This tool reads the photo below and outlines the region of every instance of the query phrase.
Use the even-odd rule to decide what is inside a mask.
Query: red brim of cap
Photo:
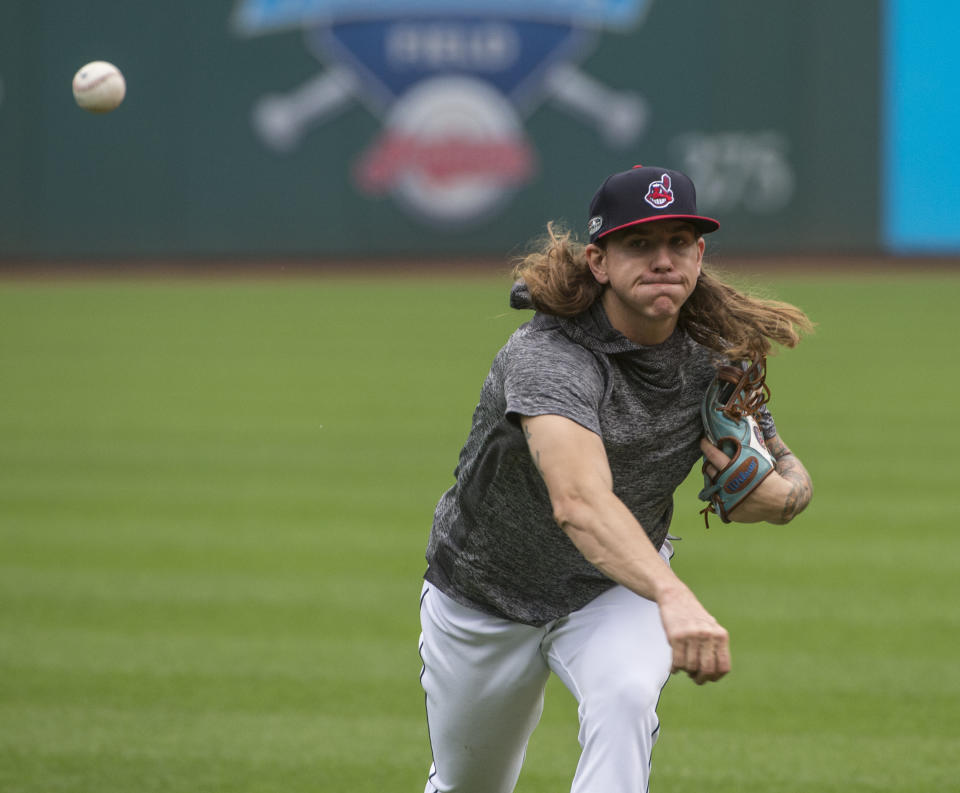
[[[720,225],[717,220],[703,216],[679,214],[672,215],[662,215],[645,218],[630,222],[608,230],[597,236],[595,239],[600,239],[622,229],[646,223],[664,220],[680,220],[689,222],[696,226],[701,233],[710,233],[719,229]]]

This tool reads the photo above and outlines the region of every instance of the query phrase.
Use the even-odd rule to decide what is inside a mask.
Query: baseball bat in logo
[[[266,145],[278,152],[294,152],[309,130],[332,119],[357,98],[383,120],[382,132],[359,153],[352,170],[356,188],[372,197],[388,196],[426,222],[453,227],[492,215],[537,172],[537,154],[526,133],[525,118],[547,99],[557,103],[596,127],[608,147],[621,147],[635,142],[646,128],[648,113],[645,101],[635,93],[612,90],[581,70],[577,63],[591,51],[603,29],[631,29],[640,22],[650,0],[525,0],[521,8],[512,0],[240,0],[233,19],[241,34],[252,35],[293,27],[305,28],[308,50],[327,66],[325,71],[291,91],[263,97],[254,105],[253,126]]]

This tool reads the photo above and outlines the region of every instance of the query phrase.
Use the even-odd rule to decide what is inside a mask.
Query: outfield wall
[[[884,124],[904,128],[918,71],[937,67],[911,56],[928,33],[906,0],[869,1],[699,0],[529,0],[522,4],[497,0],[253,0],[140,4],[93,0],[72,4],[8,0],[0,8],[0,253],[2,257],[503,255],[558,218],[580,232],[591,193],[606,174],[640,162],[684,168],[699,184],[701,209],[724,222],[715,243],[728,252],[763,253],[960,250],[950,224],[960,203],[960,188],[943,208],[947,231],[933,238],[914,233],[926,216],[888,197],[901,186],[887,163],[911,159],[913,150],[882,134]],[[75,107],[69,86],[75,69],[93,59],[111,60],[123,69],[129,86],[126,102],[111,115],[92,116]],[[910,126],[909,146],[921,149],[942,114]],[[912,173],[912,186],[922,190],[924,174]],[[893,33],[884,24],[894,16],[903,24]],[[955,102],[947,123],[959,126]]]

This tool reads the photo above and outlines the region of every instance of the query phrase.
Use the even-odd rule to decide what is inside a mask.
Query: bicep
[[[532,455],[548,487],[554,519],[584,557],[607,576],[644,597],[654,599],[669,570],[635,517],[613,492],[611,471],[602,440],[597,434],[560,415],[542,415],[533,417],[521,417],[521,423]]]
[[[566,496],[593,492],[599,489],[612,490],[612,476],[602,440],[597,434],[566,417],[550,414],[534,416],[521,416],[520,421],[533,461],[544,480],[553,501]]]

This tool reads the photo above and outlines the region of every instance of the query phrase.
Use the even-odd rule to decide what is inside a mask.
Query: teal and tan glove
[[[763,436],[755,418],[757,411],[768,401],[770,393],[765,381],[765,360],[762,359],[745,369],[733,366],[721,366],[706,393],[700,410],[706,438],[730,458],[730,462],[712,477],[704,471],[704,487],[699,494],[699,499],[710,503],[702,512],[709,528],[709,513],[718,514],[724,523],[730,522],[730,513],[759,486],[774,469],[775,462],[765,445]]]

